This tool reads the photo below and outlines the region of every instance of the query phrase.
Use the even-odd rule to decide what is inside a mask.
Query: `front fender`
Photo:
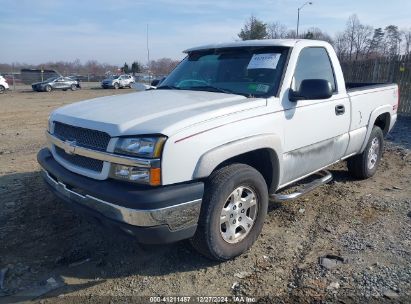
[[[273,168],[277,172],[273,172],[273,180],[278,184],[282,174],[281,170],[282,166],[281,164],[282,160],[282,147],[280,138],[276,135],[272,134],[262,134],[248,137],[227,143],[212,149],[203,154],[200,158],[195,169],[193,177],[194,179],[198,179],[208,177],[220,164],[229,159],[242,154],[261,149],[267,149],[271,150],[272,160],[274,164]],[[277,185],[271,185],[275,188]]]

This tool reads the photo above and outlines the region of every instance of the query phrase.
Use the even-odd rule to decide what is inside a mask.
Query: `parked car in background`
[[[64,91],[70,89],[74,91],[79,88],[79,83],[78,81],[68,77],[64,77],[60,76],[61,77],[53,77],[41,82],[31,84],[34,91],[43,92],[50,92],[53,90],[60,89]]]
[[[135,81],[134,77],[130,75],[112,75],[102,81],[101,84],[102,88],[106,89],[111,88],[117,89],[127,87],[131,88],[132,85]]]
[[[80,76],[68,76],[68,78],[77,82],[77,88],[80,89],[81,89],[80,78]]]
[[[9,86],[6,80],[3,76],[0,76],[0,94],[4,93],[5,91],[9,89]]]

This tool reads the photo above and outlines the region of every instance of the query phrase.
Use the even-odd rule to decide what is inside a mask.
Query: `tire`
[[[115,88],[113,89],[117,89],[116,90],[120,88],[119,84],[118,83],[114,83],[113,87]]]
[[[2,85],[0,85],[0,94],[6,93],[5,92],[5,87]]]
[[[252,167],[244,164],[234,164],[222,168],[216,171],[206,180],[204,196],[197,229],[195,235],[190,241],[194,248],[200,253],[210,259],[218,261],[226,261],[240,255],[250,248],[257,238],[261,231],[267,211],[268,203],[268,192],[266,183],[262,175]],[[233,193],[242,193],[238,197]],[[243,199],[248,197],[248,200]],[[244,200],[238,199],[240,197]]]
[[[52,87],[49,85],[48,84],[45,88],[46,93],[47,92],[51,92],[52,91]]]
[[[348,171],[349,171],[351,175],[358,179],[366,179],[372,177],[376,172],[382,156],[384,141],[383,132],[378,126],[374,126],[372,130],[366,147],[362,153],[354,156],[348,159],[347,162]]]
[[[72,84],[70,87],[71,91],[73,91],[77,90],[77,85],[76,84]]]

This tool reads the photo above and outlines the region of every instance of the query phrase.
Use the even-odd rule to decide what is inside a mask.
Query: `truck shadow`
[[[5,291],[0,290],[0,302],[5,301],[9,303],[30,299],[24,293],[43,286],[49,278],[66,281],[66,285],[43,295],[42,298],[58,296],[104,283],[107,279],[133,277],[138,284],[149,284],[152,277],[195,271],[214,267],[218,264],[203,257],[190,246],[188,241],[165,245],[141,245],[131,237],[113,230],[109,230],[73,212],[51,193],[42,180],[39,172],[29,172],[5,175],[0,177],[0,270],[7,267],[8,271],[4,283]],[[343,163],[330,168],[336,182],[346,182],[352,180]],[[269,212],[279,211],[284,206],[280,203],[270,202]],[[14,294],[13,298],[1,296]],[[23,294],[19,290],[23,290]]]
[[[216,265],[217,264],[199,255],[186,241],[165,245],[140,245],[131,237],[116,231],[112,231],[93,223],[73,212],[51,193],[42,180],[39,172],[8,174],[0,177],[0,264],[0,269],[9,268],[4,282],[6,294],[14,294],[19,288],[28,289],[41,285],[51,277],[70,277],[70,284],[53,292],[60,294],[89,287],[102,282],[106,279],[133,276],[137,275],[142,282],[156,276],[202,269]],[[2,290],[0,290],[0,299],[6,299],[9,297],[2,298]],[[11,297],[5,302],[12,302]]]

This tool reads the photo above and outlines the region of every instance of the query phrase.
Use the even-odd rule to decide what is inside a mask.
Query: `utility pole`
[[[298,8],[297,23],[297,27],[296,34],[298,39],[299,33],[299,28],[300,14],[300,10],[305,6],[308,4],[308,5],[312,5],[314,3],[312,2],[305,2],[302,6]]]
[[[14,72],[14,62],[13,61],[11,67],[12,67],[11,71],[12,75],[13,87],[13,91],[16,91],[15,77]]]
[[[146,40],[147,52],[147,61],[148,73],[150,77],[150,59],[149,42],[149,25],[147,24]]]

